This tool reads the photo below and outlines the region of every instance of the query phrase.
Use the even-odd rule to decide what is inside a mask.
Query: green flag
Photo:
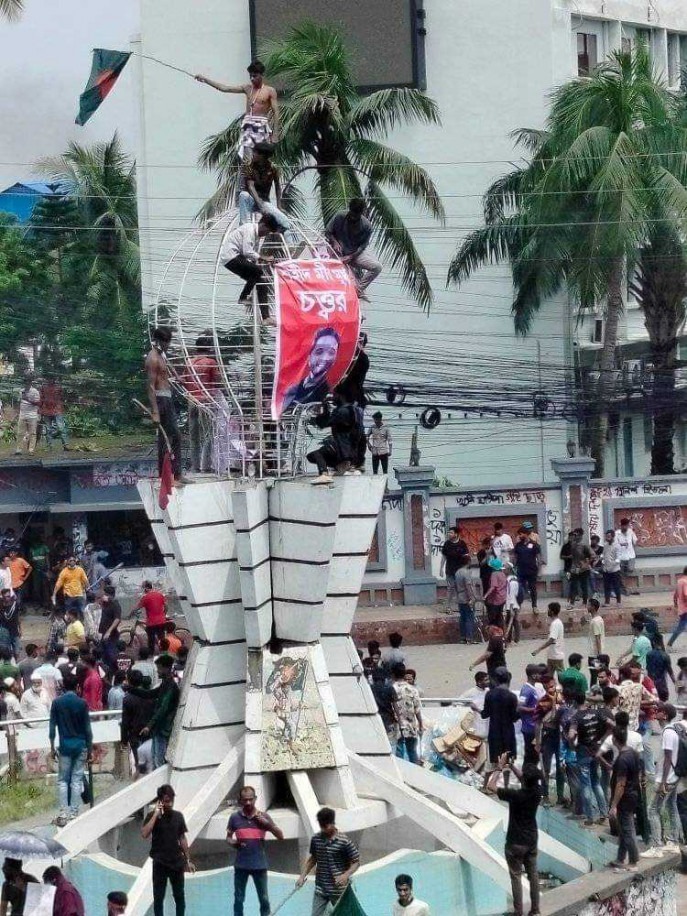
[[[332,911],[332,916],[366,916],[365,912],[362,908],[356,896],[351,884],[349,884],[344,892],[339,899]]]
[[[91,73],[86,87],[80,98],[80,108],[76,120],[77,124],[84,125],[95,112],[114,86],[121,72],[131,56],[129,53],[103,49],[94,49]]]

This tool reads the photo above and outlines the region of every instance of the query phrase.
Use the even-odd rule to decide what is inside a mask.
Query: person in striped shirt
[[[321,830],[311,838],[309,855],[296,882],[296,887],[302,887],[309,873],[315,868],[315,889],[312,906],[312,916],[324,916],[330,904],[334,906],[344,892],[352,876],[358,869],[360,864],[357,846],[344,834],[339,833],[335,823],[335,811],[327,806],[318,811],[317,818]]]
[[[256,809],[256,792],[252,786],[243,786],[239,795],[241,810],[231,814],[227,827],[227,842],[236,848],[236,858],[234,866],[234,916],[243,916],[246,890],[248,879],[252,876],[258,898],[260,911],[260,916],[269,916],[271,909],[268,894],[268,865],[265,850],[265,836],[268,831],[278,840],[283,840],[284,835],[281,829],[276,826],[269,815]]]

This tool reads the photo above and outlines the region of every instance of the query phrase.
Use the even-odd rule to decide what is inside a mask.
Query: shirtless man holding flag
[[[244,94],[246,101],[246,112],[241,125],[241,137],[239,145],[239,156],[243,160],[256,143],[265,142],[277,142],[279,138],[279,107],[276,89],[264,83],[265,66],[260,60],[253,60],[248,67],[249,83],[237,86],[226,85],[199,74],[194,77],[197,81],[204,83],[221,92],[239,94]]]

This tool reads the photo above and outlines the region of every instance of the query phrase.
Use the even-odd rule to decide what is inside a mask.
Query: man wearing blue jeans
[[[673,598],[673,603],[678,615],[678,619],[675,627],[668,641],[668,646],[672,646],[676,640],[687,627],[687,567],[685,567],[682,574],[677,578],[676,587]]]
[[[281,193],[279,171],[269,162],[274,149],[272,143],[260,142],[254,145],[252,157],[242,168],[242,178],[245,188],[239,192],[239,225],[250,221],[253,213],[258,212],[271,215],[278,223],[280,230],[285,231],[291,229],[291,223],[279,208],[281,203]],[[270,203],[271,188],[274,187],[276,206]]]
[[[568,731],[568,741],[577,747],[577,764],[585,823],[589,827],[599,820],[603,821],[607,816],[608,812],[606,800],[600,780],[596,754],[601,742],[613,729],[613,717],[611,711],[603,709],[593,710],[586,701],[585,695],[580,692],[576,697],[577,710],[572,717]],[[594,816],[595,808],[599,810],[596,818]]]
[[[153,749],[153,765],[156,769],[165,763],[168,742],[172,732],[175,717],[179,702],[180,691],[173,674],[174,659],[170,655],[164,654],[155,659],[155,663],[160,681],[159,685],[152,690],[144,692],[147,699],[156,699],[154,712],[148,725],[140,731],[140,738],[144,740],[151,736]]]
[[[674,722],[678,711],[671,703],[660,703],[656,709],[656,719],[663,724],[662,743],[662,758],[657,770],[655,780],[655,794],[648,812],[650,832],[649,848],[639,857],[650,858],[661,858],[663,850],[670,852],[679,852],[680,830],[680,821],[677,803],[679,779],[675,771],[679,750],[680,740],[679,727],[682,737],[686,737],[681,725]],[[665,828],[662,816],[664,812],[668,815]]]
[[[417,748],[418,741],[423,732],[422,712],[419,691],[405,680],[406,668],[404,664],[399,663],[394,665],[392,669],[393,685],[397,698],[396,708],[400,735],[398,739],[396,750],[396,756],[402,758],[406,756],[411,763],[420,764]]]
[[[83,787],[84,770],[87,763],[91,763],[92,747],[92,733],[87,702],[75,694],[78,683],[76,676],[67,673],[63,677],[63,694],[54,700],[51,707],[49,733],[51,757],[58,760],[58,752],[55,748],[56,732],[59,737],[58,797],[60,809],[56,824],[61,827],[78,815],[79,800]]]
[[[233,813],[230,817],[227,828],[227,842],[237,849],[234,867],[234,916],[243,916],[246,888],[249,878],[253,879],[259,903],[260,916],[269,916],[271,909],[267,890],[268,872],[268,864],[265,849],[265,836],[268,831],[278,840],[283,840],[283,832],[273,821],[268,814],[258,811],[255,806],[256,798],[255,790],[250,786],[243,786],[239,795],[241,810]]]

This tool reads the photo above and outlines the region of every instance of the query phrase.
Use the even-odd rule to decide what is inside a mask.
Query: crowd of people
[[[687,835],[687,712],[678,713],[687,697],[687,657],[678,658],[674,669],[655,615],[645,608],[632,615],[632,634],[625,651],[613,660],[606,651],[605,625],[600,600],[590,597],[587,602],[588,648],[586,658],[576,652],[567,654],[560,602],[548,603],[549,630],[547,638],[533,647],[520,683],[513,687],[514,672],[508,669],[508,633],[496,622],[489,625],[486,646],[470,665],[476,683],[453,702],[465,710],[460,721],[460,739],[453,747],[463,751],[451,761],[458,773],[479,773],[482,791],[504,800],[511,807],[505,853],[511,873],[515,913],[522,914],[521,877],[524,871],[531,881],[532,913],[538,913],[536,813],[540,804],[562,806],[587,828],[607,826],[620,840],[612,868],[635,872],[640,856],[653,859],[678,851],[681,838]],[[407,668],[400,634],[391,634],[389,648],[381,652],[378,642],[371,642],[362,664],[395,752],[422,766],[423,754],[436,764],[432,740],[422,742],[423,726],[421,691],[417,689],[415,672]],[[660,735],[660,753],[657,760],[652,746]],[[521,782],[516,790],[510,786],[511,774]],[[638,835],[647,847],[639,853]],[[687,568],[683,587],[687,590]]]
[[[519,610],[529,600],[532,613],[538,613],[538,578],[544,562],[539,536],[532,521],[525,521],[517,528],[515,542],[501,522],[495,522],[492,534],[482,539],[479,549],[473,557],[460,524],[451,528],[441,550],[440,576],[446,580],[446,611],[459,613],[462,642],[475,642],[475,603],[479,598],[486,605],[486,623],[504,629],[508,639],[518,643],[520,636]],[[610,606],[612,598],[620,606],[623,596],[628,594],[627,579],[634,571],[637,537],[630,519],[622,518],[618,529],[606,531],[603,545],[597,535],[593,535],[587,544],[582,528],[573,529],[568,535],[560,551],[560,558],[563,563],[563,596],[567,601],[567,609],[573,609],[579,598],[584,605],[590,597],[603,600],[604,607]],[[687,628],[687,593],[684,599],[684,627]],[[478,577],[472,577],[471,568],[477,566]]]
[[[4,588],[0,594],[0,719],[9,733],[49,722],[51,755],[57,762],[59,812],[55,822],[61,827],[77,815],[84,792],[88,792],[85,770],[93,755],[91,714],[109,710],[121,710],[121,745],[117,748],[118,770],[125,771],[127,753],[134,778],[163,764],[179,700],[179,692],[189,651],[176,634],[174,621],[168,620],[165,596],[149,582],[143,583],[143,592],[137,605],[145,611],[146,645],[128,645],[120,638],[121,610],[114,586],[105,581],[99,590],[90,592],[87,572],[71,556],[55,583],[55,603],[44,648],[22,640],[17,598]]]

